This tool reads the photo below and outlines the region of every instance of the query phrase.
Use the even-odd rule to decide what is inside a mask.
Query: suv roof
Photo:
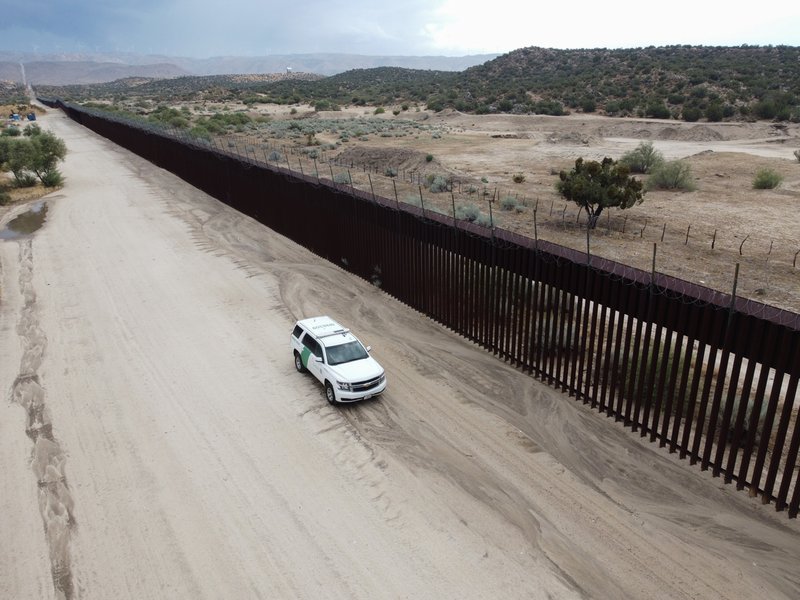
[[[324,345],[329,346],[337,345],[348,342],[357,340],[347,329],[337,322],[327,316],[309,318],[298,321],[301,326],[308,331]],[[334,335],[336,339],[331,339]]]

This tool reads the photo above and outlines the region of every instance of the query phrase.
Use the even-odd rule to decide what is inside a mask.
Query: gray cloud
[[[199,57],[226,55],[252,55],[325,52],[368,54],[426,54],[433,50],[423,33],[424,25],[431,17],[436,1],[406,0],[401,3],[383,3],[364,0],[343,2],[314,0],[301,3],[247,0],[231,0],[225,3],[181,0],[139,0],[135,3],[110,5],[102,1],[68,0],[64,2],[40,2],[21,3],[13,18],[0,27],[0,49],[30,51],[35,45],[40,52],[67,51],[117,51]]]

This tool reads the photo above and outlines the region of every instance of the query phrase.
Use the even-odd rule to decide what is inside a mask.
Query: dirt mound
[[[724,137],[717,131],[705,125],[699,125],[686,129],[678,127],[666,127],[659,132],[657,138],[663,140],[688,141],[700,142],[707,141],[723,141]]]
[[[547,136],[546,141],[551,144],[580,145],[590,145],[597,139],[593,136],[578,132],[553,132]]]

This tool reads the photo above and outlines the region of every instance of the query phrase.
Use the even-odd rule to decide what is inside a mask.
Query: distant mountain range
[[[354,69],[365,69],[379,67],[398,67],[421,70],[460,71],[496,58],[496,54],[455,57],[435,56],[374,56],[343,54],[316,54],[274,55],[258,57],[218,57],[202,59],[128,54],[86,54],[48,55],[0,51],[0,79],[19,83],[50,85],[90,84],[107,82],[130,77],[169,78],[191,75],[254,74],[300,72],[328,76]]]

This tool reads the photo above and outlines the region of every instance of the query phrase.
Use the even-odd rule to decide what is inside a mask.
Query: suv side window
[[[292,335],[299,340],[301,338],[303,331],[302,327],[300,325],[296,325],[293,330]]]
[[[303,340],[304,345],[309,349],[309,351],[317,357],[322,357],[322,350],[320,345],[317,340],[316,340],[307,334]]]

